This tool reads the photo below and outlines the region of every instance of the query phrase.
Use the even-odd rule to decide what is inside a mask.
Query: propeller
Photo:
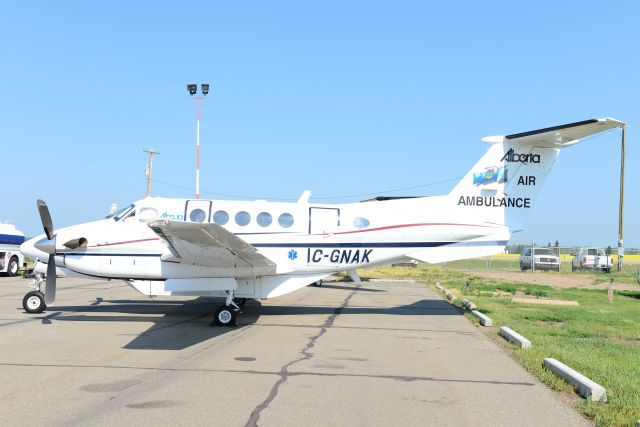
[[[48,208],[47,204],[42,200],[38,198],[37,202],[37,206],[45,233],[47,237],[47,241],[41,240],[34,245],[45,252],[49,253],[47,268],[45,292],[45,305],[51,305],[55,301],[56,289],[56,274],[55,255],[56,249],[55,240],[56,236],[54,232],[54,228]]]
[[[55,236],[54,229],[51,217],[46,202],[38,198],[37,202],[37,206],[40,216],[43,227],[46,235],[49,240],[53,240]]]

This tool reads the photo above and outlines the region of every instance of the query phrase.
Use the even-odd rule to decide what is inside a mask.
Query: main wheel
[[[7,271],[8,276],[13,277],[17,275],[18,274],[19,268],[18,258],[14,256],[10,259]]]
[[[323,283],[322,279],[317,281],[312,284],[317,287],[321,287]]]
[[[28,313],[40,313],[44,311],[46,307],[44,296],[41,292],[37,291],[32,291],[27,293],[23,299],[23,306],[24,310]]]
[[[229,306],[223,305],[216,310],[214,319],[214,323],[219,326],[235,326],[236,322],[236,313],[234,309]]]

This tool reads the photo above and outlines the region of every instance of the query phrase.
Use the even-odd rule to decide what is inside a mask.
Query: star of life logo
[[[295,252],[293,249],[288,252],[288,258],[293,261],[297,258],[298,255],[296,250]]]

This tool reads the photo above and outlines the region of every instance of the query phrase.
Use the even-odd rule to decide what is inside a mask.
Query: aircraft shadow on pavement
[[[463,311],[442,300],[438,300],[422,299],[411,304],[389,307],[361,306],[346,306],[342,308],[341,315],[376,314],[387,315],[457,315],[461,315]],[[321,315],[323,314],[330,315],[336,312],[339,307],[325,306],[304,306],[272,305],[266,305],[261,308],[261,316],[278,315]]]
[[[353,290],[357,288],[358,292],[387,292],[386,290],[382,289],[367,288],[362,286],[349,286],[342,286],[333,284],[329,284],[325,283],[323,285],[322,283],[322,288],[333,289],[353,291]]]
[[[79,306],[52,306],[42,319],[43,325],[59,321],[98,322],[143,322],[154,323],[151,327],[138,335],[123,348],[130,349],[171,350],[181,350],[238,329],[226,327],[209,327],[215,310],[224,299],[201,297],[190,301],[152,300],[105,300],[97,298],[95,304]],[[266,316],[325,315],[329,316],[338,312],[345,316],[365,314],[400,315],[461,315],[461,311],[442,300],[420,300],[408,305],[391,307],[335,306],[313,306],[263,305],[258,301],[249,299],[238,319],[238,328],[254,325],[260,317]]]

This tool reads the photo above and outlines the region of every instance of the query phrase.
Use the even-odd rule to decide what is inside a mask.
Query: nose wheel
[[[33,281],[28,285],[35,289],[29,292],[24,296],[23,301],[23,306],[24,310],[28,313],[41,313],[47,308],[44,295],[41,291],[41,286],[44,282],[44,280],[40,274],[36,274]]]
[[[32,291],[27,293],[23,299],[23,306],[24,310],[28,313],[42,313],[46,308],[45,300],[43,292],[37,291]]]

